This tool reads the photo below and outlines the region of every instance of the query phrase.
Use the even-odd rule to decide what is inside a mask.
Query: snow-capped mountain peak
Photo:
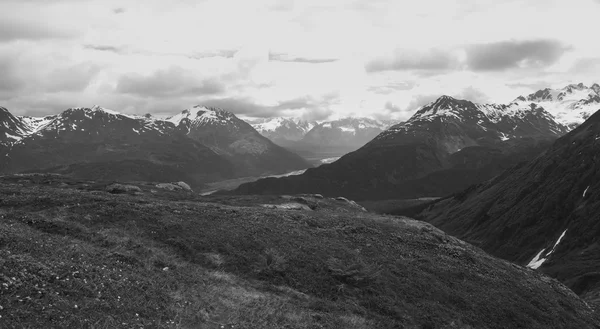
[[[219,108],[208,107],[199,105],[193,107],[185,110],[174,116],[167,118],[166,121],[171,122],[177,126],[184,120],[188,120],[197,124],[201,123],[220,124],[227,124],[231,123],[233,118],[235,117],[232,113]]]
[[[582,83],[572,84],[560,89],[553,89],[547,88],[540,90],[525,97],[521,96],[514,100],[515,103],[534,103],[541,106],[553,115],[558,122],[573,128],[581,123],[600,108],[600,85],[594,83],[590,88]]]
[[[274,118],[265,119],[252,123],[252,126],[258,131],[262,133],[265,132],[274,132],[279,129],[299,129],[305,132],[309,131],[317,123],[302,120],[297,118],[274,117]]]
[[[466,100],[459,100],[450,96],[444,95],[432,102],[418,109],[415,114],[411,117],[409,121],[425,120],[429,121],[436,117],[445,116],[453,117],[459,119],[461,119],[463,112],[475,109],[475,105],[471,102]]]
[[[554,117],[542,107],[534,103],[522,102],[514,102],[507,105],[501,104],[479,104],[465,100],[461,100],[448,96],[443,96],[422,107],[407,121],[394,126],[378,136],[377,140],[393,139],[398,135],[414,135],[418,133],[427,134],[442,127],[456,129],[460,127],[471,134],[469,138],[486,138],[490,140],[499,140],[504,141],[514,138],[534,135],[539,133],[559,136],[567,131],[566,127],[556,122]],[[466,145],[457,144],[453,142],[455,147],[450,149],[460,149]]]
[[[314,127],[317,123],[296,118],[274,117],[270,118],[262,119],[251,122],[252,127],[262,135],[276,141],[295,141],[299,140]]]

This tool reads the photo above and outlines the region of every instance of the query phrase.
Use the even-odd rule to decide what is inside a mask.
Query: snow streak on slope
[[[538,269],[548,258],[554,251],[565,235],[568,229],[565,229],[556,242],[550,252],[546,253],[544,258],[541,257],[542,253],[546,250],[545,248],[540,251],[527,265],[527,267],[534,269]]]

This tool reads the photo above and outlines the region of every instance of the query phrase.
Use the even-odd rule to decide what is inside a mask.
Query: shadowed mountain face
[[[566,127],[557,123],[549,113],[534,104],[525,106],[514,103],[507,105],[483,105],[444,96],[422,108],[408,121],[391,127],[360,149],[346,155],[334,163],[308,170],[302,175],[276,179],[270,178],[242,185],[232,193],[252,193],[266,194],[293,193],[321,193],[327,195],[341,195],[359,200],[394,198],[411,198],[429,196],[440,196],[455,192],[475,183],[490,178],[518,162],[530,159],[542,152],[553,140],[567,131]]]
[[[12,115],[6,108],[0,107],[0,145],[8,145],[13,143],[19,140],[27,133],[28,129],[28,125],[18,118]]]
[[[149,180],[163,181],[184,180],[195,186],[205,182],[244,176],[287,172],[308,167],[307,163],[298,156],[277,146],[257,133],[253,128],[230,113],[222,110],[199,108],[192,115],[189,109],[167,120],[125,115],[99,107],[69,109],[57,115],[43,118],[15,117],[5,110],[2,127],[6,130],[0,151],[4,150],[0,165],[1,171],[10,173],[26,171],[56,172],[89,179]]]
[[[196,106],[166,120],[175,124],[179,130],[183,132],[190,138],[201,143],[220,155],[230,160],[234,165],[239,176],[251,176],[269,173],[279,173],[307,168],[309,165],[299,156],[275,144],[265,137],[261,135],[248,123],[238,118],[234,114],[220,109]]]
[[[14,144],[5,163],[4,172],[37,171],[46,171],[72,174],[77,177],[96,179],[113,179],[172,180],[177,178],[197,183],[215,176],[227,177],[233,175],[233,169],[230,163],[205,146],[188,138],[177,130],[175,126],[168,122],[127,116],[97,108],[77,108],[64,111],[34,133],[30,134]]]
[[[600,301],[600,276],[598,270],[600,260],[600,111],[580,126],[555,142],[545,153],[532,161],[515,167],[493,179],[471,187],[461,192],[433,203],[425,208],[417,217],[428,221],[447,232],[481,247],[492,254],[542,271],[562,281],[579,294],[593,301]]]

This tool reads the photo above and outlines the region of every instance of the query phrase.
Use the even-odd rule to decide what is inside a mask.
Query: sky
[[[483,102],[507,103],[519,96],[547,87],[559,88],[571,83],[600,83],[600,44],[596,39],[600,0],[430,0],[408,1],[386,0],[72,0],[0,0],[0,103],[14,114],[38,116],[58,113],[70,107],[98,105],[128,114],[172,115],[196,104],[221,107],[245,118],[292,117],[314,120],[334,119],[349,116],[364,116],[379,119],[406,120],[419,107],[443,95]]]

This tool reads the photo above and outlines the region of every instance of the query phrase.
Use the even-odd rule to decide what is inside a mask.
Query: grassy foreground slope
[[[555,280],[536,272],[487,255],[481,250],[443,233],[429,224],[405,218],[369,214],[347,201],[308,197],[230,196],[200,197],[192,193],[163,191],[148,183],[137,183],[141,190],[135,194],[111,194],[104,191],[105,183],[71,181],[56,175],[0,176],[0,327],[67,328],[452,328],[598,328],[600,323],[591,309],[571,291]]]

